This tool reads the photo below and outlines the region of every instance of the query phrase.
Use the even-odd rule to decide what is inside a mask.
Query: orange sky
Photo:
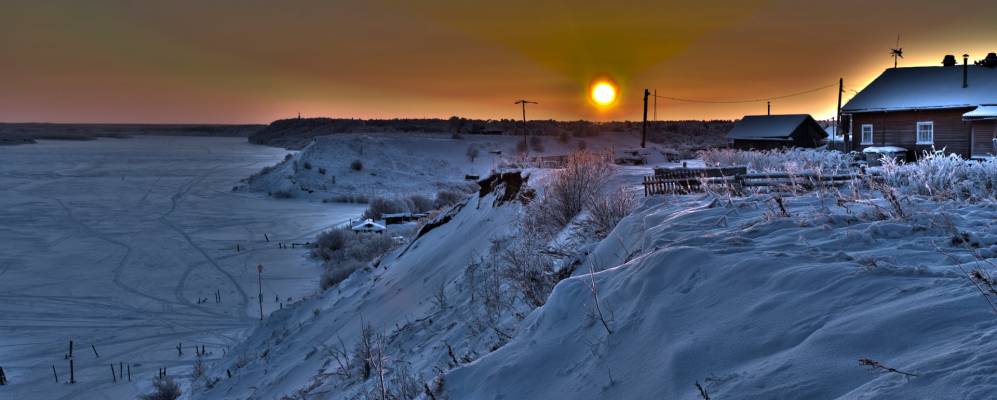
[[[990,1],[733,1],[720,5],[699,1],[539,1],[509,0],[493,2],[350,0],[324,1],[179,1],[161,2],[48,0],[40,1],[5,0],[0,19],[0,121],[262,123],[294,115],[371,118],[422,117],[519,118],[515,99],[526,98],[541,103],[528,109],[530,119],[640,119],[642,88],[657,89],[660,95],[707,100],[753,99],[780,95],[835,83],[842,76],[848,89],[857,91],[893,62],[888,53],[899,32],[906,57],[900,65],[938,65],[943,55],[969,53],[976,59],[997,48],[997,3]],[[765,112],[765,103],[717,105],[658,100],[658,119],[732,118]],[[808,113],[823,119],[833,115],[837,92],[833,89],[773,102],[773,113]],[[588,84],[599,75],[608,75],[621,85],[621,100],[609,110],[599,110],[586,100]]]

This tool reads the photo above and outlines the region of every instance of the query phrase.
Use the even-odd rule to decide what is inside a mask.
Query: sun
[[[617,89],[613,84],[604,81],[602,82],[598,82],[593,85],[590,94],[592,101],[601,106],[607,106],[612,104],[616,101],[617,95]]]

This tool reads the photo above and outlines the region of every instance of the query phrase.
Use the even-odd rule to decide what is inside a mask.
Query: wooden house
[[[789,147],[802,147],[811,148],[819,146],[827,136],[826,131],[808,114],[793,114],[791,115],[764,115],[746,116],[737,122],[727,136],[732,146],[739,149],[751,149],[760,150]]]
[[[974,65],[969,65],[968,57],[964,57],[962,66],[957,65],[954,56],[946,56],[941,67],[909,67],[888,69],[848,102],[842,109],[843,129],[850,133],[849,149],[861,151],[869,147],[895,146],[905,149],[909,160],[928,150],[936,149],[968,158],[997,154],[997,124],[997,54],[992,53]]]

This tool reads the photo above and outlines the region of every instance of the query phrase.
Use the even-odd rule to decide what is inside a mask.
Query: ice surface
[[[196,345],[204,345],[210,359],[222,357],[225,347],[233,345],[258,323],[256,264],[263,264],[263,305],[266,314],[315,290],[320,268],[300,249],[278,249],[277,241],[289,244],[310,241],[318,231],[358,217],[364,206],[272,199],[258,193],[230,192],[240,179],[283,158],[286,150],[250,145],[240,138],[143,137],[131,139],[102,139],[90,142],[43,141],[33,146],[0,147],[0,362],[11,384],[0,389],[1,399],[135,398],[159,368],[166,367],[171,375],[189,373]],[[113,384],[109,364],[132,363],[133,383]],[[70,338],[75,341],[76,385],[63,384],[69,379],[68,362],[64,358]],[[52,365],[59,372],[60,384],[53,383]],[[175,346],[183,342],[183,357],[179,357]],[[214,291],[220,291],[222,303],[215,303]],[[95,345],[99,359],[89,346]]]

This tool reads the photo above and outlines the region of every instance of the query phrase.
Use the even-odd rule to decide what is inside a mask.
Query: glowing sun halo
[[[607,82],[599,82],[594,85],[591,90],[591,97],[594,102],[599,105],[604,106],[612,104],[616,100],[617,92],[615,87],[611,84]]]

